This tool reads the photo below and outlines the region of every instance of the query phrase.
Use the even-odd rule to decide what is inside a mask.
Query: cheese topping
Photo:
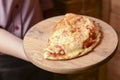
[[[91,48],[89,48],[95,41],[97,35],[96,34],[96,30],[99,29],[95,27],[97,26],[95,26],[93,21],[88,18],[84,16],[77,15],[69,13],[70,14],[66,14],[64,18],[55,26],[51,35],[49,39],[48,45],[46,49],[45,48],[44,58],[53,59],[53,58],[56,59],[68,59],[73,58],[79,56],[83,51],[83,53],[86,52],[87,48],[89,49],[87,50],[91,50]]]

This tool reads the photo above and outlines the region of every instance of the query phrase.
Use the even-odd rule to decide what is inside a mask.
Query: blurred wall
[[[101,4],[102,0],[53,0],[54,6],[54,8],[56,15],[59,15],[72,12],[73,13],[85,15],[93,16],[94,17],[101,18]]]
[[[110,19],[109,22],[117,32],[118,33],[119,41],[120,39],[120,0],[109,0],[110,2],[110,13],[109,11],[110,15]],[[115,55],[110,61],[108,64],[107,68],[108,70],[107,69],[108,73],[108,80],[120,80],[120,44],[119,42],[118,48]]]
[[[44,19],[47,18],[54,16],[53,5],[53,4],[52,0],[39,0],[40,2],[41,7]]]

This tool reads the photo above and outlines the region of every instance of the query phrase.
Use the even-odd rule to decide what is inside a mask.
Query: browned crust
[[[90,46],[84,48],[83,52],[80,53],[80,54],[73,57],[68,57],[65,53],[64,55],[60,55],[54,56],[55,55],[48,52],[47,54],[49,54],[49,57],[46,57],[46,59],[53,60],[63,60],[75,58],[86,54],[94,49],[99,43],[102,37],[101,36],[102,34],[100,25],[98,23],[94,23],[96,22],[91,20],[93,23],[95,27],[94,30],[95,28],[95,33],[94,31],[95,35],[95,39],[93,39],[93,41]],[[64,19],[64,17],[54,28],[51,35],[53,34],[53,32],[57,30],[62,27],[62,25],[64,25],[65,24]],[[78,14],[77,16],[79,16]],[[61,25],[61,27],[59,26]]]

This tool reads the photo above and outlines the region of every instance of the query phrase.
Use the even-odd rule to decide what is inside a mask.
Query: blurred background
[[[42,15],[44,19],[48,18],[53,16],[62,15],[69,12],[85,15],[92,16],[100,19],[106,22],[112,26],[116,31],[118,34],[119,37],[120,35],[120,0],[39,0],[41,5],[41,9],[43,14]],[[100,67],[98,72],[98,76],[100,80],[119,80],[120,78],[120,53],[119,55],[120,51],[120,44],[119,44],[115,55],[108,63]]]

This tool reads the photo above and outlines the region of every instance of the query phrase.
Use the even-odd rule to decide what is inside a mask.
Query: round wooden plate
[[[24,39],[23,43],[25,52],[27,57],[28,57],[29,61],[40,68],[44,69],[45,70],[57,73],[69,74],[74,73],[78,73],[91,68],[96,68],[94,67],[98,66],[103,63],[107,62],[113,55],[118,43],[118,38],[116,33],[112,27],[106,23],[98,19],[90,17],[89,18],[93,19],[95,21],[100,24],[102,31],[103,37],[99,45],[95,47],[93,51],[92,51],[88,54],[75,59],[58,61],[47,60],[43,58],[43,50],[46,46],[48,41],[48,39],[54,26],[64,17],[62,16],[56,16],[58,17],[53,17],[40,22],[33,26],[26,34],[24,38]]]

